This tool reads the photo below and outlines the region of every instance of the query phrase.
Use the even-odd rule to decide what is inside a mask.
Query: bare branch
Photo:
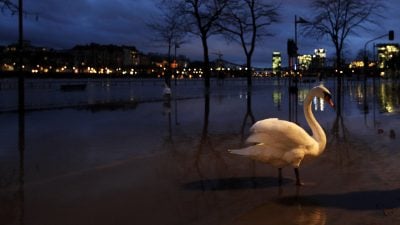
[[[4,11],[8,10],[9,11],[13,14],[12,15],[16,14],[18,11],[18,5],[15,4],[9,0],[0,0],[1,8],[1,10],[4,14]]]
[[[185,23],[185,30],[190,33],[199,36],[201,40],[203,48],[204,56],[204,60],[203,71],[205,79],[205,86],[208,87],[210,86],[210,70],[208,50],[208,38],[212,35],[218,34],[219,31],[216,25],[217,22],[230,1],[231,0],[162,0],[163,3],[168,6],[169,9],[179,12],[179,16],[182,18]]]
[[[227,40],[236,42],[241,45],[246,56],[246,64],[248,68],[251,68],[251,61],[257,41],[267,36],[271,36],[272,35],[267,28],[272,24],[278,22],[278,15],[277,10],[279,6],[274,4],[269,4],[262,0],[233,0],[228,8],[222,16],[220,23],[218,25]],[[251,85],[251,70],[249,70],[248,79],[248,84]]]
[[[2,13],[5,13],[5,11],[10,11],[12,16],[18,13],[19,9],[19,7],[18,5],[14,3],[9,0],[0,0],[0,9]],[[24,16],[34,16],[36,21],[39,19],[39,15],[38,13],[34,13],[28,12],[24,10],[23,12],[22,12]]]
[[[335,46],[337,59],[336,60],[337,66],[340,67],[341,63],[341,55],[345,41],[349,34],[356,34],[355,32],[359,29],[369,30],[370,25],[377,25],[376,17],[381,17],[381,10],[385,7],[382,0],[314,0],[312,3],[312,7],[316,13],[316,15],[309,24],[305,24],[305,34],[312,35],[317,38],[321,38],[325,36],[328,36]]]

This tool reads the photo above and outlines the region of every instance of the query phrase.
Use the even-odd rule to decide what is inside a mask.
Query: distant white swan
[[[299,167],[301,162],[305,156],[318,156],[324,151],[326,144],[326,136],[324,131],[315,118],[312,112],[312,101],[314,97],[322,98],[333,108],[333,104],[329,90],[322,86],[317,86],[310,90],[304,102],[304,114],[308,124],[313,132],[311,137],[303,128],[292,122],[281,120],[274,118],[266,119],[256,122],[250,129],[251,133],[246,142],[254,145],[242,149],[228,150],[231,153],[246,156],[252,159],[273,165],[278,168],[279,176],[280,185],[282,181],[282,168],[286,166],[293,166],[295,171],[296,179],[296,185],[302,185],[299,174]]]
[[[170,96],[171,94],[171,89],[168,85],[167,83],[164,83],[163,95],[166,96]]]

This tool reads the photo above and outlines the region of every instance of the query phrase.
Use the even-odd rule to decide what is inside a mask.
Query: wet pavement
[[[0,116],[0,224],[53,225],[149,224],[184,225],[209,224],[213,225],[236,224],[328,225],[351,224],[369,225],[384,224],[400,224],[400,173],[399,166],[400,82],[390,80],[370,80],[366,82],[353,79],[343,79],[340,85],[334,79],[323,82],[331,91],[337,104],[336,111],[316,101],[314,114],[328,135],[327,150],[319,158],[302,163],[300,171],[305,186],[296,187],[293,168],[283,168],[283,186],[278,185],[276,168],[228,153],[227,148],[242,147],[252,121],[270,117],[295,120],[303,127],[307,127],[302,112],[302,102],[309,88],[320,83],[312,81],[300,83],[297,98],[288,93],[287,80],[258,79],[250,92],[242,80],[227,80],[219,86],[215,80],[209,94],[205,93],[200,82],[181,81],[172,88],[172,98],[162,98],[162,84],[158,81],[126,84],[121,81],[113,85],[97,85],[89,82],[87,90],[65,93],[51,88],[46,90],[53,100],[39,100],[47,96],[35,88],[25,100],[30,109],[22,114],[12,110],[16,106],[8,99],[16,93],[2,87],[0,94],[4,112]]]

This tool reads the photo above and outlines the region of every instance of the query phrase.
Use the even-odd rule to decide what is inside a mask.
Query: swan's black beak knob
[[[330,94],[325,94],[324,99],[331,107],[335,109],[335,106],[332,100],[332,98]]]

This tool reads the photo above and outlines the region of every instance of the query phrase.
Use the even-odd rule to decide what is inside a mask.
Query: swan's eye
[[[333,103],[331,94],[326,92],[324,92],[324,100],[332,107],[334,107],[334,103]]]

